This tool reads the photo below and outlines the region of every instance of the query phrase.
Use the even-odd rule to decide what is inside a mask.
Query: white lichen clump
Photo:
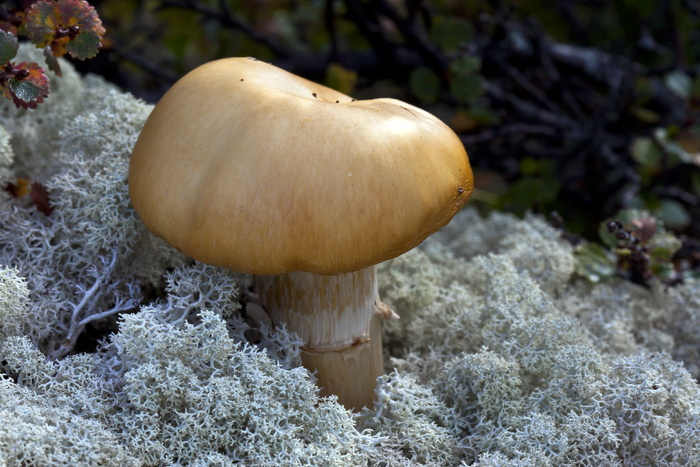
[[[0,182],[4,186],[25,177],[47,188],[52,212],[40,212],[28,195],[16,197],[0,191],[0,465],[90,465],[123,466],[161,465],[500,466],[700,465],[700,341],[700,283],[691,281],[669,289],[656,284],[647,290],[620,280],[594,285],[575,278],[571,247],[540,218],[494,214],[485,219],[469,209],[417,249],[380,266],[381,297],[402,317],[384,327],[389,373],[378,380],[375,405],[353,415],[332,398],[320,398],[312,376],[300,364],[298,338],[240,309],[238,300],[241,278],[237,273],[189,261],[146,231],[128,202],[127,173],[129,153],[151,107],[93,77],[82,79],[64,62],[64,78],[52,78],[52,95],[36,111],[17,111],[8,100],[0,103]],[[23,59],[41,61],[40,52],[22,47]],[[92,334],[102,337],[100,342],[79,342]]]

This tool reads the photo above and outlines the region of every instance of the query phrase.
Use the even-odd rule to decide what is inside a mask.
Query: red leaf
[[[50,202],[48,190],[42,185],[38,181],[31,184],[30,196],[37,209],[42,213],[48,216],[53,212],[53,207]]]
[[[40,0],[32,5],[26,16],[26,28],[29,39],[38,47],[50,46],[55,56],[59,57],[67,53],[78,59],[90,58],[94,56],[101,45],[100,41],[105,33],[102,23],[93,7],[86,0]]]
[[[23,62],[13,67],[14,76],[7,81],[6,86],[1,87],[4,97],[11,97],[18,108],[21,107],[25,109],[30,108],[35,109],[38,103],[42,103],[49,93],[49,81],[42,68],[38,64],[34,63]]]
[[[16,55],[18,48],[18,41],[16,35],[5,31],[0,29],[0,64],[4,64],[13,59]]]
[[[28,38],[38,47],[44,47],[52,43],[56,31],[58,26],[57,21],[56,6],[53,1],[46,1],[42,0],[33,4],[26,13],[25,19],[26,23],[25,26]]]
[[[23,178],[18,178],[15,183],[9,182],[3,189],[15,197],[21,197],[28,194],[38,211],[48,216],[52,213],[54,209],[50,202],[48,190],[40,183],[36,181],[30,184],[30,180]]]

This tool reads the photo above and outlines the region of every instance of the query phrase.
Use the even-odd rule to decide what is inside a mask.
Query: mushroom
[[[357,100],[294,75],[265,62],[249,58],[228,58],[205,64],[187,74],[166,93],[151,113],[133,150],[128,174],[131,202],[146,226],[185,254],[206,263],[254,275],[254,291],[276,325],[284,324],[303,339],[302,362],[316,375],[322,395],[335,394],[345,407],[359,409],[372,403],[377,376],[382,375],[381,320],[397,315],[379,300],[375,265],[408,251],[449,222],[469,198],[473,189],[472,170],[460,139],[437,118],[423,110],[394,99]]]

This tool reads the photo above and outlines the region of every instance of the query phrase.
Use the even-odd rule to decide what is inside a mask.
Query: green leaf
[[[654,131],[654,135],[656,140],[661,146],[667,157],[665,163],[667,168],[671,168],[683,163],[693,163],[692,157],[675,141],[672,138],[676,132],[673,128],[656,128]]]
[[[614,255],[599,244],[594,243],[584,242],[577,246],[574,251],[575,265],[575,271],[579,276],[583,277],[591,282],[596,283],[610,278],[616,276],[616,260]]]
[[[94,57],[97,53],[101,45],[101,40],[100,36],[92,32],[82,32],[75,39],[70,41],[66,47],[67,52],[74,58],[79,60],[83,60]]]
[[[449,83],[450,92],[455,99],[461,103],[469,104],[483,94],[483,81],[481,76],[477,75],[469,75],[467,76],[458,76],[451,80]]]
[[[609,248],[613,249],[617,247],[618,241],[614,235],[614,234],[608,232],[607,228],[607,224],[612,220],[608,219],[599,224],[598,231],[598,235],[602,242]],[[620,219],[615,216],[616,221]]]
[[[652,271],[654,276],[658,279],[665,280],[670,280],[676,278],[677,274],[674,266],[672,262],[659,262],[661,263],[656,263],[650,266],[651,271]]]
[[[634,138],[631,144],[630,151],[634,160],[639,163],[642,167],[654,170],[654,171],[659,169],[663,155],[661,149],[653,139],[645,137]]]
[[[443,50],[449,51],[458,49],[461,44],[467,43],[472,40],[473,32],[473,25],[462,18],[452,17],[436,17],[431,32],[431,37],[436,44]]]
[[[455,75],[464,76],[473,74],[479,71],[481,67],[481,61],[478,57],[470,56],[466,56],[457,59],[451,62],[449,66],[449,71]]]
[[[653,212],[654,216],[663,221],[665,225],[672,229],[682,230],[690,225],[692,221],[691,217],[686,208],[678,201],[670,199],[663,199],[660,206]]]
[[[35,101],[41,96],[41,92],[40,88],[31,82],[22,80],[12,79],[10,82],[10,88],[14,95],[19,99],[25,102]]]
[[[4,64],[8,62],[13,59],[16,55],[18,48],[18,40],[12,33],[0,30],[0,64]]]
[[[649,253],[652,258],[657,261],[671,261],[674,255],[679,251],[682,246],[682,242],[673,233],[664,231],[664,232],[654,235],[650,241],[648,246],[649,248]]]
[[[428,103],[434,103],[438,98],[440,90],[440,79],[434,72],[427,68],[423,67],[416,69],[411,73],[409,81],[411,93],[423,102]]]
[[[62,70],[57,58],[53,54],[50,47],[48,46],[44,48],[44,57],[49,70],[53,71],[58,77],[62,77]]]

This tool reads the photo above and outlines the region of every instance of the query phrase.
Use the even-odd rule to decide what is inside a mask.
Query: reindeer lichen
[[[247,279],[238,273],[190,261],[149,233],[129,204],[127,170],[130,151],[151,107],[94,77],[81,78],[64,62],[64,75],[41,108],[31,113],[0,107],[0,182],[12,182],[26,177],[46,188],[52,209],[42,213],[28,196],[0,189],[0,448],[2,465],[192,465],[475,466],[700,465],[700,350],[700,282],[691,279],[671,289],[654,283],[648,289],[619,279],[595,285],[575,278],[573,250],[542,218],[495,213],[485,218],[468,208],[448,226],[416,249],[379,267],[380,295],[402,317],[384,326],[388,374],[378,379],[376,404],[352,415],[332,398],[320,397],[312,375],[300,365],[298,337],[238,304]]]

